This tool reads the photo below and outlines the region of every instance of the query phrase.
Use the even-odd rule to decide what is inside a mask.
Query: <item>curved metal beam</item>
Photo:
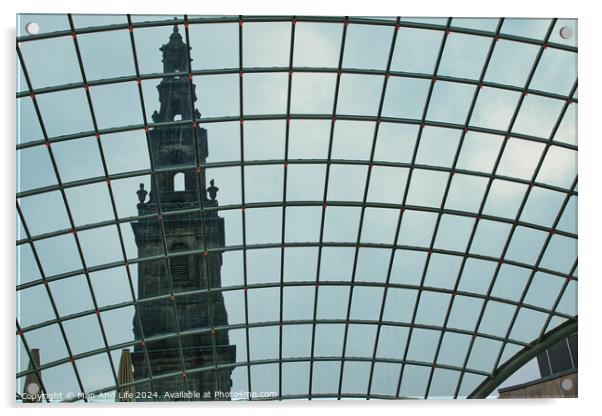
[[[510,376],[530,360],[536,356],[542,351],[571,334],[577,331],[578,324],[578,320],[572,320],[564,323],[546,334],[538,341],[534,341],[531,346],[527,346],[517,353],[482,382],[467,398],[470,399],[478,399],[485,398]]]

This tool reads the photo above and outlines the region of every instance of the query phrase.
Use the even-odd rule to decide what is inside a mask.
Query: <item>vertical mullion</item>
[[[333,103],[331,124],[330,128],[328,154],[326,164],[325,182],[324,186],[323,201],[321,217],[320,232],[318,244],[318,254],[316,270],[315,291],[313,306],[312,333],[311,340],[310,365],[308,395],[308,399],[312,400],[312,392],[313,372],[315,348],[315,339],[317,310],[321,267],[321,259],[324,242],[323,243],[325,219],[327,204],[328,186],[331,166],[334,131],[340,84],[342,73],[342,64],[344,55],[348,22],[348,17],[344,17],[343,28],[339,53],[339,59],[337,69],[337,75]]]
[[[280,323],[279,330],[279,360],[278,393],[279,399],[282,399],[282,359],[283,337],[283,317],[284,269],[285,244],[286,208],[287,181],[288,177],[288,156],[289,146],[291,98],[292,92],[292,84],[294,48],[296,17],[293,16],[291,22],[291,35],[289,55],[289,70],[288,75],[287,98],[286,123],[285,132],[285,152],[284,156],[282,210],[281,239],[280,262],[280,290],[279,313],[279,319]]]
[[[142,91],[141,80],[139,70],[139,63],[137,57],[135,39],[132,28],[130,31],[130,37],[137,79],[139,97],[140,99],[147,149],[149,153],[149,160],[152,178],[156,175],[153,152],[150,143],[150,137],[143,92]],[[170,261],[168,253],[164,227],[160,196],[156,181],[150,180],[154,185],[152,190],[156,198],[157,213],[163,249],[163,254],[168,278],[170,297],[174,300],[173,278],[171,272]],[[174,314],[180,362],[183,374],[185,374],[185,367],[179,327],[179,323],[177,319],[177,309],[174,303],[171,304],[174,309]],[[151,372],[149,374],[151,385],[153,385],[153,377],[146,342],[142,338],[141,343],[144,348],[145,358],[148,363],[148,368]],[[131,28],[131,15],[128,14],[127,17]],[[142,323],[139,317],[138,320],[142,328]],[[185,378],[185,386],[189,385]]]
[[[437,231],[443,214],[443,210],[446,203],[449,192],[456,167],[474,110],[486,72],[489,66],[497,42],[493,37],[479,77],[479,85],[476,89],[465,121],[464,126],[454,158],[440,207],[440,211],[438,215],[434,233],[429,247],[433,249],[436,238]],[[425,392],[424,399],[428,398],[438,358],[453,305],[456,298],[456,292],[458,288],[463,270],[466,263],[467,257],[462,257],[461,264],[454,283],[452,295],[449,301],[441,331],[438,338],[437,345]],[[498,20],[496,31],[496,36],[498,36],[503,24],[504,18]]]
[[[341,356],[341,361],[337,396],[340,400],[342,393],[342,387],[344,372],[345,358],[348,334],[350,315],[357,268],[357,263],[359,254],[361,237],[365,215],[367,196],[369,191],[372,168],[381,119],[387,88],[389,78],[389,74],[399,29],[399,16],[396,20],[396,26],[392,28],[393,33],[391,39],[387,61],[385,75],[382,86],[373,134],[370,154],[368,168],[361,207],[361,210],[354,256],[352,273],[349,292],[343,341],[343,348]],[[374,367],[374,359],[371,364],[370,375]],[[381,329],[378,325],[377,332]],[[368,391],[371,388],[369,383]]]
[[[252,383],[250,357],[249,317],[248,298],[247,254],[246,234],[245,193],[244,170],[245,166],[244,159],[244,99],[244,87],[243,83],[244,77],[243,48],[243,30],[244,20],[242,15],[239,15],[239,34],[238,38],[239,42],[238,54],[239,60],[239,91],[240,151],[241,187],[241,205],[242,227],[242,243],[243,265],[243,281],[244,287],[243,291],[244,297],[245,321],[246,357],[248,392],[252,393]],[[252,401],[252,394],[249,395],[249,401]]]
[[[201,218],[201,228],[205,258],[204,265],[207,282],[208,315],[211,332],[212,354],[214,363],[213,367],[214,381],[218,391],[221,391],[220,386],[220,379],[218,375],[217,364],[217,356],[216,337],[213,302],[211,287],[211,277],[209,272],[208,259],[208,243],[205,222],[205,204],[206,192],[202,184],[200,173],[204,167],[200,167],[200,159],[198,149],[197,123],[196,119],[194,99],[193,95],[194,91],[192,78],[191,55],[188,15],[184,15],[185,36],[186,40],[189,87],[193,137],[195,152],[195,159],[196,173],[195,177],[197,185],[199,204],[199,211]]]
[[[450,30],[451,18],[447,18],[446,29],[442,37],[438,52],[438,54],[424,107],[420,125],[415,143],[407,181],[405,186],[400,213],[397,226],[398,231],[400,229],[404,213],[417,155],[423,131],[425,126],[425,122],[433,92],[436,78],[442,58],[444,50]],[[403,377],[413,330],[418,307],[427,270],[432,253],[432,248],[428,251],[416,298],[403,355],[396,391],[396,398],[399,398],[399,394]],[[437,232],[436,228],[432,234]]]

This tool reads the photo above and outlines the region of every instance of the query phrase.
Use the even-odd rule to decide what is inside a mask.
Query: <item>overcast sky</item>
[[[503,142],[503,134],[468,132],[460,149],[460,129],[426,126],[422,134],[408,191],[404,216],[397,244],[415,248],[396,250],[389,283],[419,286],[437,218],[429,209],[458,210],[472,215],[442,215],[433,248],[464,252],[489,180],[478,173],[491,173]],[[307,206],[286,208],[285,241],[318,243],[336,73],[295,73],[292,80],[291,114],[326,114],[326,120],[291,120],[289,136],[286,201],[305,201]],[[373,144],[373,165],[366,202],[401,205],[419,128],[413,123],[381,123],[374,143],[375,122],[337,120],[334,129],[327,201],[362,202]],[[51,144],[62,184],[104,175],[84,90],[78,89],[36,96],[49,138],[89,131],[88,137]],[[400,209],[368,207],[359,231],[360,207],[328,206],[325,217],[324,242],[346,243],[393,244]],[[220,206],[241,204],[243,191],[246,202],[283,202],[284,166],[276,163],[244,167],[245,189],[241,189],[241,167],[207,168],[207,178],[216,180]],[[34,89],[82,81],[71,36],[20,44]],[[77,35],[88,81],[135,74],[135,68],[127,29]],[[238,23],[190,25],[192,70],[238,68]],[[242,64],[246,67],[289,67],[291,23],[244,23]],[[337,68],[343,24],[298,22],[296,26],[293,60],[294,67]],[[346,38],[343,68],[386,70],[394,27],[350,24]],[[135,81],[89,88],[99,129],[144,123]],[[400,28],[390,70],[433,75],[443,31]],[[437,75],[479,80],[492,38],[453,33],[447,39]],[[451,304],[450,327],[472,331],[484,302],[477,297],[459,296],[450,304],[451,294],[423,291],[415,320],[419,324],[440,326]],[[538,46],[504,40],[497,41],[484,81],[523,88],[538,52]],[[287,114],[287,72],[243,75],[244,115]],[[240,115],[239,74],[195,76],[197,107],[204,118]],[[377,116],[384,79],[382,75],[342,74],[336,114]],[[143,130],[101,135],[109,175],[151,168]],[[244,161],[285,160],[286,120],[245,121],[244,126]],[[431,79],[390,77],[381,116],[420,121]],[[567,97],[576,79],[576,53],[546,48],[529,88]],[[425,120],[464,125],[476,85],[437,81]],[[565,101],[529,94],[524,101],[511,133],[549,139]],[[103,181],[65,190],[76,227],[114,219],[107,186]],[[521,93],[495,88],[481,88],[469,126],[506,131]],[[71,228],[59,191],[18,199],[32,235]],[[17,193],[58,184],[45,145],[17,150]],[[495,174],[530,181],[547,146],[512,136],[506,146]],[[561,294],[564,279],[556,274],[536,272],[524,302],[548,310],[560,295],[559,313],[576,314],[576,281]],[[35,245],[47,278],[82,268],[72,234],[36,241]],[[78,232],[87,266],[123,261],[115,225]],[[576,177],[576,150],[551,145],[535,181],[568,191]],[[514,221],[529,186],[508,180],[494,179],[482,213]],[[239,121],[207,123],[210,163],[241,161]],[[530,192],[519,220],[548,228],[553,225],[566,193],[536,186]],[[282,207],[246,210],[246,244],[281,244]],[[140,71],[144,74],[162,72],[160,45],[167,42],[173,26],[134,29]],[[61,315],[95,309],[83,274],[49,284]],[[132,300],[123,266],[90,274],[99,307]],[[481,220],[468,253],[499,258],[512,226],[507,222]],[[280,282],[280,248],[248,250],[246,267],[249,284]],[[19,292],[17,319],[23,327],[55,318],[44,288],[40,285]],[[548,233],[518,225],[504,258],[528,265],[535,264]],[[319,281],[351,281],[355,247],[327,247],[322,250]],[[286,248],[283,281],[316,281],[318,247]],[[95,314],[63,323],[74,354],[104,347]],[[359,248],[355,281],[385,283],[392,249]],[[576,259],[576,238],[554,235],[539,266],[558,273],[569,273]],[[519,301],[532,272],[529,268],[503,264],[490,295],[513,301]],[[460,256],[434,253],[425,272],[425,286],[453,289],[460,267]],[[493,277],[496,261],[468,258],[457,289],[484,296]],[[342,285],[322,285],[318,300],[317,319],[346,319],[350,287]],[[279,287],[249,290],[249,323],[279,320]],[[57,324],[26,333],[30,348],[41,348],[42,364],[68,356]],[[297,286],[284,289],[284,320],[313,319],[314,286]],[[349,318],[378,320],[384,288],[358,285],[354,290]],[[140,182],[150,189],[150,175],[110,181],[119,217],[137,216],[135,193]],[[87,392],[113,384],[106,353],[76,361]],[[410,323],[418,291],[413,288],[388,290],[383,320]],[[101,314],[109,345],[132,341],[133,306]],[[279,326],[250,329],[250,360],[278,358]],[[516,307],[502,302],[488,302],[479,332],[504,337]],[[310,357],[311,325],[290,325],[283,328],[283,357]],[[345,356],[372,357],[377,326],[356,324],[349,327]],[[17,101],[17,144],[44,138],[29,97]],[[344,324],[318,324],[314,356],[341,356]],[[410,340],[407,360],[432,362],[441,331],[415,329]],[[376,357],[402,359],[407,340],[408,328],[383,325]],[[547,315],[530,309],[521,309],[509,337],[527,343],[542,331]],[[491,371],[502,343],[479,336],[467,364],[472,370]],[[462,367],[470,336],[447,331],[437,362]],[[548,19],[506,19],[501,32],[542,40],[550,24]],[[283,364],[283,394],[307,393],[309,362]],[[315,363],[313,393],[333,393],[338,389],[339,362]],[[79,391],[70,363],[44,371],[43,378],[49,391]],[[371,391],[376,394],[395,394],[400,365],[377,362]],[[366,393],[369,362],[346,362],[342,390],[348,393]],[[401,396],[423,396],[430,368],[410,365],[404,371]],[[225,252],[221,279],[223,287],[243,284],[242,251]],[[252,366],[253,391],[277,391],[278,364]],[[28,245],[18,246],[17,285],[41,278]],[[225,220],[227,247],[243,244],[241,209],[220,211]],[[27,23],[35,19],[43,32],[69,29],[66,15],[21,16],[18,22],[20,36]],[[447,397],[455,390],[459,373],[437,368],[429,395]],[[569,107],[554,138],[555,142],[577,145],[575,103]],[[230,325],[245,323],[243,295],[241,290],[224,292]],[[577,198],[573,195],[561,215],[558,230],[576,234]],[[73,16],[76,27],[126,23],[125,16]],[[156,79],[141,82],[148,119],[159,106]],[[495,32],[498,19],[454,19],[451,25]],[[231,330],[230,341],[237,346],[237,362],[246,361],[245,330]],[[121,225],[128,259],[139,257],[130,224]],[[233,391],[247,391],[246,366],[233,370]],[[550,41],[576,45],[576,36],[566,42],[557,35],[561,25],[576,28],[576,21],[558,21]],[[466,374],[459,394],[466,394],[482,381],[482,376]],[[457,168],[471,172],[454,174],[446,200],[442,198],[456,154]],[[19,343],[17,372],[27,368],[27,356]],[[21,68],[17,67],[17,91],[27,90]],[[537,376],[533,362],[516,381]],[[502,362],[521,348],[510,343],[502,354]],[[445,19],[423,19],[426,23],[445,24]],[[174,17],[132,17],[136,21]],[[26,237],[19,222],[17,240]],[[137,265],[130,266],[136,287]],[[117,366],[119,349],[111,354]]]

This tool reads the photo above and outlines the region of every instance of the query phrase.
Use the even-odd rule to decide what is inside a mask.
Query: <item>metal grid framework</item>
[[[245,323],[215,328],[211,311],[211,327],[192,332],[212,334],[214,362],[202,368],[186,368],[180,340],[181,371],[154,376],[148,364],[149,379],[137,380],[134,384],[182,374],[213,370],[225,365],[215,363],[215,331],[241,329],[245,330],[246,350],[239,351],[236,363],[224,366],[246,367],[248,391],[253,391],[252,367],[265,364],[278,364],[278,395],[270,398],[400,398],[400,390],[410,365],[430,369],[423,397],[428,398],[435,372],[439,369],[456,371],[459,375],[450,397],[461,397],[462,380],[467,373],[484,380],[468,397],[484,397],[537,351],[576,327],[577,316],[560,312],[557,308],[569,284],[576,281],[577,259],[567,274],[540,265],[550,241],[556,235],[577,240],[577,233],[556,229],[571,198],[577,196],[577,176],[568,189],[536,180],[549,150],[555,146],[576,151],[578,146],[553,140],[570,105],[577,105],[576,80],[568,96],[532,89],[530,85],[545,49],[555,49],[577,54],[577,47],[549,42],[558,20],[552,20],[543,39],[534,39],[501,32],[504,19],[499,19],[495,32],[454,26],[451,17],[444,25],[407,21],[399,17],[394,20],[367,18],[340,17],[280,16],[187,17],[149,22],[134,22],[128,14],[126,24],[83,28],[76,28],[69,14],[70,30],[17,37],[17,53],[28,90],[16,92],[17,99],[31,99],[44,139],[17,144],[17,151],[37,147],[46,147],[58,184],[17,192],[17,212],[26,236],[17,239],[17,247],[30,247],[41,278],[17,285],[17,293],[35,287],[44,287],[54,313],[48,320],[24,327],[17,316],[16,333],[29,357],[28,332],[57,324],[68,352],[67,357],[17,373],[17,381],[32,373],[41,374],[43,392],[44,371],[71,362],[79,388],[84,395],[70,399],[88,401],[78,366],[79,359],[105,354],[110,362],[114,383],[91,393],[109,392],[119,387],[112,353],[148,341],[144,338],[114,345],[109,344],[101,317],[104,313],[121,308],[192,293],[238,292],[244,295]],[[138,130],[144,131],[148,145],[149,131],[152,127],[186,125],[206,126],[211,137],[211,123],[240,122],[240,160],[199,164],[198,146],[195,162],[197,184],[204,169],[222,167],[240,167],[241,203],[189,210],[162,211],[150,215],[119,217],[112,187],[112,181],[180,169],[156,169],[150,156],[150,169],[109,174],[102,138],[107,134]],[[183,24],[185,44],[190,47],[189,27],[213,23],[238,23],[238,67],[213,70],[193,70],[188,52],[189,84],[192,91],[194,77],[223,74],[239,75],[239,115],[196,119],[179,121],[153,124],[148,121],[142,85],[145,81],[180,76],[176,73],[140,73],[135,35],[138,29]],[[128,258],[121,226],[145,218],[163,218],[188,212],[200,211],[201,217],[213,210],[242,212],[242,244],[212,250],[243,252],[243,285],[207,288],[184,294],[174,292],[169,263],[174,254],[169,254],[162,220],[163,254],[149,258]],[[38,88],[33,87],[21,48],[23,43],[71,36],[77,55],[82,82]],[[135,67],[133,75],[97,80],[88,80],[78,44],[79,35],[128,29]],[[246,22],[280,22],[290,24],[289,63],[287,67],[246,67],[243,58],[244,42],[243,27]],[[297,22],[328,23],[343,26],[337,68],[294,67],[293,62]],[[52,137],[47,132],[37,96],[82,88],[85,92],[94,130]],[[90,87],[136,81],[140,104],[144,124],[103,129],[98,127]],[[348,28],[353,25],[374,25],[392,28],[385,70],[348,68],[343,66]],[[399,28],[426,29],[442,33],[433,73],[411,73],[391,70]],[[254,73],[288,73],[286,114],[249,115],[243,107],[244,75]],[[537,46],[538,51],[525,83],[521,87],[485,81],[486,74],[499,39]],[[448,39],[456,34],[467,34],[489,39],[490,45],[478,79],[469,79],[438,74]],[[95,136],[105,175],[63,183],[53,149],[53,144]],[[292,78],[298,73],[322,73],[337,74],[331,114],[295,114],[291,112]],[[337,110],[341,78],[346,74],[368,75],[383,78],[377,114],[373,116],[340,114]],[[254,120],[286,120],[284,158],[279,160],[245,160],[244,122]],[[421,117],[417,120],[382,116],[387,87],[392,78],[428,80],[430,84]],[[59,191],[67,211],[70,227],[32,236],[19,199]],[[291,122],[305,120],[331,120],[327,159],[289,159],[289,137]],[[114,219],[76,226],[66,193],[67,189],[105,182],[107,186]],[[429,120],[427,116],[436,83],[442,81],[475,87],[465,122],[457,124]],[[490,88],[520,93],[507,130],[471,126],[471,118],[481,90]],[[513,127],[527,95],[563,102],[562,108],[549,137],[540,137],[513,132]],[[332,155],[335,126],[338,121],[369,121],[374,127],[369,160],[334,159]],[[410,163],[380,161],[374,158],[381,122],[418,126]],[[429,127],[443,127],[461,132],[451,167],[432,166],[415,163],[423,132]],[[470,132],[487,133],[503,137],[492,171],[488,173],[456,168],[465,137]],[[73,234],[81,262],[81,269],[53,275],[46,272],[36,250],[36,241]],[[80,232],[108,226],[116,228],[123,260],[108,264],[88,266],[78,236]],[[245,202],[245,166],[282,166],[283,179],[282,201]],[[326,171],[322,201],[287,201],[288,167],[297,164],[323,165]],[[543,144],[543,150],[531,178],[521,179],[496,173],[510,138]],[[152,299],[137,299],[131,265],[164,258],[168,268],[171,292]],[[354,165],[368,167],[361,202],[338,201],[327,198],[331,168],[337,165]],[[64,316],[60,314],[49,283],[83,274],[95,308]],[[127,274],[131,301],[100,307],[97,301],[90,273],[123,266]],[[398,204],[370,202],[368,196],[373,167],[408,168],[402,199]],[[318,242],[290,243],[285,238],[287,207],[322,207]],[[417,169],[446,173],[447,178],[440,207],[419,206],[407,204],[412,177]],[[281,240],[264,244],[247,244],[247,209],[282,208]],[[476,214],[444,207],[456,173],[486,179],[487,184]],[[496,178],[527,186],[514,219],[483,213],[487,199]],[[330,207],[360,207],[358,234],[354,241],[335,243],[324,240],[326,213]],[[551,226],[544,226],[520,219],[533,187],[562,193],[564,198]],[[365,243],[361,237],[367,208],[395,209],[398,213],[393,243],[389,244]],[[247,257],[249,250],[275,248],[280,250],[280,282],[254,284],[247,281]],[[76,354],[72,351],[64,322],[93,315],[97,317],[104,347]],[[409,246],[398,243],[404,214],[409,210],[436,214],[436,221],[429,245]],[[442,218],[447,213],[475,220],[464,251],[436,248],[435,243]],[[314,279],[301,282],[285,282],[285,251],[293,247],[317,247],[317,266]],[[347,282],[321,281],[321,259],[324,247],[346,247],[354,249],[351,279]],[[509,225],[510,229],[499,258],[477,254],[470,250],[481,219]],[[547,234],[535,262],[529,264],[504,258],[518,226]],[[378,248],[390,251],[385,283],[356,281],[359,253],[362,248]],[[260,288],[279,288],[279,299],[274,301],[279,311],[278,321],[249,323],[248,290]],[[418,285],[390,282],[396,254],[400,248],[425,253],[425,261]],[[312,320],[284,320],[284,289],[296,286],[314,287]],[[537,271],[560,277],[565,280],[552,307],[541,307],[524,302]],[[462,259],[452,289],[425,285],[429,264],[434,254],[452,255]],[[469,258],[496,262],[493,276],[484,294],[461,291],[461,276]],[[517,301],[495,296],[493,290],[499,272],[504,263],[529,270],[528,280]],[[318,319],[319,289],[325,286],[345,286],[349,289],[345,319]],[[359,287],[376,287],[384,290],[377,320],[353,319],[351,313],[354,291]],[[249,330],[262,327],[277,327],[279,332],[278,356],[271,359],[251,360]],[[388,291],[393,288],[417,290],[417,296],[409,321],[386,321],[384,317]],[[307,357],[283,358],[283,331],[288,325],[311,325],[311,354]],[[322,357],[315,353],[317,324],[344,324],[343,348],[339,357]],[[443,325],[427,325],[416,322],[421,297],[427,292],[449,294]],[[493,301],[510,305],[515,309],[503,336],[496,336],[479,331],[488,303]],[[408,333],[401,359],[382,359],[376,354],[383,326],[407,327]],[[371,356],[359,357],[347,354],[349,327],[352,323],[376,326],[375,344]],[[474,330],[458,329],[447,325],[458,295],[482,301]],[[309,362],[309,382],[306,394],[283,394],[283,363]],[[412,337],[417,329],[439,330],[433,361],[425,362],[412,360],[408,355]],[[438,362],[446,332],[471,336],[462,366],[455,366]],[[545,323],[530,343],[510,337],[521,309],[547,314]],[[492,371],[470,369],[469,360],[477,337],[501,342]],[[330,394],[312,392],[315,362],[340,362],[337,392]],[[387,396],[372,392],[376,363],[397,364],[399,368],[395,395]],[[351,362],[362,362],[370,365],[367,389],[363,394],[345,392],[343,382],[346,365]],[[507,345],[522,349],[511,358],[502,357]],[[154,340],[181,336],[176,316],[175,333],[153,337]],[[550,325],[555,317],[558,326]]]

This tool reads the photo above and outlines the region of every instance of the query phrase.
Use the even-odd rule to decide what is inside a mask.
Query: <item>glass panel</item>
[[[308,281],[315,280],[316,276],[316,272],[318,255],[318,247],[287,247],[284,252],[284,281]]]
[[[507,237],[511,227],[509,224],[498,223],[493,221],[481,220],[478,223],[474,238],[470,250],[471,253],[484,255],[486,256],[499,257],[506,242]]]
[[[442,128],[429,128],[423,129],[417,156],[416,163],[425,165],[451,167],[456,154],[460,137],[461,131],[457,130]]]
[[[248,309],[249,323],[259,322],[274,321],[279,320],[278,312],[279,292],[279,288],[263,288],[261,289],[250,289],[248,292]]]
[[[310,363],[306,362],[295,363],[283,363],[282,368],[282,395],[307,395],[308,387],[309,383]]]
[[[333,140],[332,157],[334,159],[369,160],[373,142],[375,123],[370,122],[344,121],[345,120],[335,123]]]
[[[551,22],[549,19],[525,18],[509,18],[504,20],[504,24],[502,25],[501,32],[534,39],[543,39]]]
[[[384,78],[380,76],[352,74],[344,73],[341,77],[339,89],[339,97],[336,110],[337,114],[374,116],[377,114]]]
[[[414,310],[418,292],[417,290],[392,288],[387,291],[383,320],[387,321],[404,322],[411,322]]]
[[[345,362],[342,383],[342,393],[353,394],[360,394],[365,395],[368,387],[369,375],[371,366],[370,363],[364,362]]]
[[[43,133],[31,98],[26,97],[17,100],[16,110],[17,120],[17,124],[16,128],[17,134],[17,143],[20,144],[43,139]],[[27,86],[23,86],[24,89]]]
[[[376,352],[376,358],[391,359],[402,360],[409,330],[407,327],[383,325],[381,327],[377,351]]]
[[[329,138],[331,125],[331,121],[317,120],[291,120],[289,134],[289,158],[294,159],[304,158],[302,159],[320,158],[325,159],[328,154]]]
[[[550,38],[550,42],[558,43],[573,46],[577,46],[578,20],[576,19],[558,19],[551,34]],[[571,36],[565,39],[560,35],[560,29],[564,27],[569,28],[571,32]]]
[[[326,171],[326,166],[319,164],[289,164],[287,168],[287,182],[286,197],[287,201],[306,200],[318,201],[323,199],[324,193],[324,186]]]
[[[343,59],[343,68],[356,68],[377,69],[384,70],[387,64],[387,60],[394,31],[394,27],[354,24],[348,26],[345,43],[345,53]]]
[[[298,357],[309,357],[311,353],[312,333],[313,325],[284,325],[282,332],[282,354],[283,358]]]
[[[292,25],[289,23],[277,22],[271,23],[245,23],[243,26],[243,61],[245,67],[278,66],[287,66],[289,59],[289,52],[291,31]]]
[[[534,276],[530,284],[529,289],[524,300],[525,303],[536,306],[548,309],[552,308],[560,293],[561,288],[566,280],[559,277],[541,272],[537,272]]]
[[[531,88],[563,95],[568,95],[573,85],[576,81],[577,73],[577,56],[575,53],[552,48],[546,48],[543,52],[541,59],[530,86]]]
[[[46,192],[41,194],[19,199],[19,204],[25,218],[29,231],[33,236],[50,232],[62,229],[68,229],[70,225],[66,210],[61,193],[57,191],[53,192]],[[27,238],[24,233],[21,238]]]
[[[104,32],[97,32],[90,34],[82,34],[77,37],[86,76],[88,80],[113,78],[135,74],[135,70],[129,32],[126,30],[113,30]],[[98,47],[99,43],[110,47],[103,48],[102,56],[98,54]],[[126,23],[126,19],[122,17],[120,23]]]
[[[396,231],[400,213],[399,210],[378,208],[366,208],[364,214],[364,219],[362,231],[361,241],[370,243],[391,244],[394,242],[395,231]]]
[[[399,29],[391,69],[395,71],[401,71],[431,74],[433,72],[441,42],[443,32],[441,31],[407,28],[403,27]]]
[[[56,178],[49,154],[47,150],[44,146],[36,146],[36,147],[20,150],[17,152],[17,162],[18,170],[16,188],[17,192],[22,192],[34,189],[57,184]],[[36,166],[37,168],[35,172],[22,168],[26,166]]]
[[[394,259],[390,283],[412,284],[417,285],[420,283],[427,255],[427,252],[404,250],[396,250],[394,254],[395,258]]]
[[[452,35],[448,36],[442,58],[438,73],[442,75],[464,78],[479,79],[488,52],[491,44],[491,38],[455,33]]]
[[[28,42],[20,43],[19,47],[23,56],[23,60],[22,64],[27,69],[32,85],[34,89],[39,88],[79,82],[82,82],[81,72],[80,72],[73,40],[70,37],[64,36],[47,39],[38,40],[34,42]],[[41,27],[46,26],[43,22],[37,24]],[[68,30],[67,25],[59,30]],[[53,59],[58,55],[62,59]]]
[[[501,348],[503,344],[499,341],[490,339],[479,336],[475,338],[474,344],[468,361],[467,367],[476,370],[491,372]]]
[[[514,219],[523,201],[527,185],[519,184],[514,182],[506,181],[498,179],[494,179],[489,190],[485,204],[485,207],[482,214]]]
[[[286,113],[286,109],[288,78],[287,74],[274,73],[270,74],[256,73],[244,75],[243,90],[243,97],[244,113],[248,115],[271,114],[282,114]]]
[[[283,182],[284,178],[283,167],[280,165],[269,165],[265,166],[246,166],[244,171],[245,177],[245,192],[246,202],[252,203],[253,202],[276,201],[282,199]]]
[[[225,23],[221,24],[190,24],[189,31],[191,50],[191,66],[193,70],[204,69],[234,68],[238,67],[238,42],[239,28],[236,23]]]
[[[92,130],[93,126],[87,101],[83,90],[77,89],[40,95],[36,99],[42,113],[42,118],[49,136],[51,137],[83,132]],[[69,111],[64,111],[69,108]]]
[[[525,342],[530,342],[536,339],[544,328],[543,327],[549,315],[544,313],[525,308],[520,308],[510,334],[510,338]]]
[[[461,257],[435,253],[430,258],[424,284],[425,286],[450,289],[454,288],[456,280],[458,276],[462,259]]]
[[[452,399],[460,376],[460,372],[441,368],[434,369],[428,396],[427,398],[434,399]]]
[[[452,18],[452,27],[460,27],[472,29],[488,31],[493,32],[499,24],[499,19],[491,18],[477,18],[470,17],[466,18]]]
[[[283,320],[287,321],[292,320],[309,320],[313,319],[314,299],[315,288],[312,286],[308,286],[304,287],[284,287],[282,303],[284,305],[283,316]]]
[[[543,138],[549,138],[558,119],[564,103],[559,100],[551,99],[528,94],[524,99],[517,117],[512,129],[512,132],[526,134]],[[537,124],[532,121],[537,119]]]
[[[387,85],[384,104],[382,114],[385,117],[392,117],[410,119],[421,119],[424,111],[424,105],[429,91],[430,81],[426,80],[408,78],[394,77],[389,79]]]
[[[470,125],[505,131],[507,130],[514,114],[520,97],[520,93],[504,90],[497,88],[484,87],[480,89],[476,103],[470,121]],[[475,135],[480,133],[471,133]]]
[[[372,379],[371,394],[376,395],[381,395],[393,397],[396,395],[397,385],[399,378],[400,368],[399,364],[385,363],[376,362],[374,366],[373,378]]]
[[[315,347],[314,354],[316,357],[341,356],[343,347],[344,329],[344,325],[340,324],[317,324],[315,331]]]
[[[79,276],[53,281],[49,285],[60,316],[66,316],[75,313],[94,309],[93,303],[85,277],[82,275]]]
[[[464,329],[462,330],[474,331],[484,301],[475,297],[461,296],[455,296],[452,302],[449,319],[447,325],[449,328]]]
[[[398,244],[405,245],[423,247],[428,247],[431,242],[437,215],[432,213],[406,210],[403,214]]]
[[[350,319],[374,320],[378,320],[382,304],[383,288],[365,287],[355,287],[351,302]]]
[[[526,204],[521,215],[521,221],[532,223],[548,227],[552,226],[556,218],[565,199],[565,195],[562,193],[538,187],[533,187],[529,193]]]
[[[438,232],[434,246],[437,248],[465,252],[473,229],[474,229],[475,221],[473,218],[450,215],[443,215],[440,220]]]
[[[197,91],[202,92],[202,94],[196,104],[203,118],[234,116],[239,116],[240,112],[239,91],[239,75],[206,75],[204,76],[197,76],[192,79],[197,87]],[[213,131],[213,124],[207,125],[207,129],[211,132]],[[245,105],[245,112],[249,113],[250,108]],[[245,92],[254,93],[252,89],[245,89]],[[203,97],[213,97],[210,99],[203,99]],[[254,78],[250,77],[251,83]],[[208,134],[211,137],[213,133]],[[245,82],[245,87],[248,82]],[[157,102],[155,100],[150,102]]]
[[[343,165],[333,165],[331,168],[329,181],[328,196],[328,201],[361,201],[363,197],[368,168],[365,166]]]
[[[333,107],[336,79],[336,74],[299,73],[299,72],[294,74],[292,78],[291,97],[290,112],[294,114],[300,114],[304,113],[315,114],[331,114]]]
[[[496,44],[485,77],[485,81],[522,87],[524,86],[537,54],[538,50],[538,46],[500,39]]]
[[[491,295],[491,296],[518,302],[521,297],[530,274],[531,273],[529,269],[506,264],[504,264],[500,267]]]
[[[281,241],[281,224],[282,208],[255,208],[245,210],[246,224],[246,244],[252,244],[275,243]]]
[[[553,235],[547,247],[544,255],[540,264],[541,267],[546,268],[568,274],[573,266],[577,259],[577,240],[575,239],[558,235]]]
[[[324,230],[324,241],[344,241],[342,242],[354,241],[357,239],[360,213],[360,208],[337,207],[331,206],[326,209],[326,212]]]
[[[280,328],[276,326],[271,326],[269,327],[257,327],[249,329],[250,357],[252,361],[266,359],[277,359],[279,354],[279,334]]]
[[[247,280],[248,284],[252,284],[276,282],[280,281],[280,249],[274,248],[272,249],[258,249],[248,250],[246,258],[247,272]]]
[[[537,181],[569,189],[575,178],[577,171],[577,152],[575,151],[554,146],[552,146],[547,153],[540,171],[537,177]]]
[[[26,13],[17,15],[17,24],[18,36],[26,36],[29,34],[26,30],[27,25],[31,22],[37,23],[39,27],[39,34],[50,33],[50,32],[68,30],[69,28],[69,22],[66,14],[35,14]]]
[[[407,163],[411,162],[419,126],[396,123],[388,123],[382,122],[379,128],[374,157],[375,161],[386,161],[400,163]]]
[[[112,208],[109,190],[106,183],[101,182],[91,185],[65,189],[68,203],[72,213],[74,221],[76,226],[85,225],[108,220],[115,219]]]
[[[34,242],[34,246],[40,259],[44,272],[47,277],[73,270],[81,269],[82,266],[75,240],[71,234],[67,234]]]
[[[364,357],[371,358],[374,350],[376,333],[377,328],[376,325],[366,325],[350,324],[349,326],[347,340],[345,355],[347,357]],[[367,382],[368,377],[366,377]]]
[[[86,263],[88,267],[119,261],[123,261],[123,255],[120,246],[116,226],[108,226],[79,232],[78,235]]]
[[[295,29],[294,62],[294,66],[321,67],[334,67],[338,66],[340,41],[342,35],[343,25],[337,24],[330,24],[307,22],[298,22]]]
[[[534,230],[520,226],[515,229],[506,254],[506,258],[528,264],[535,264],[536,261],[543,247],[547,234],[541,231]]]
[[[465,291],[482,294],[486,293],[495,270],[497,266],[496,262],[480,260],[481,259],[468,258],[465,262],[463,271],[458,289],[462,291]]]
[[[489,301],[486,305],[482,320],[478,328],[478,332],[501,337],[505,336],[510,323],[516,310],[515,306],[494,301]]]
[[[407,365],[402,369],[401,385],[398,393],[400,398],[424,398],[431,369],[429,367],[414,365]]]
[[[340,367],[341,363],[338,361],[318,361],[313,364],[312,393],[313,394],[335,394],[338,392],[338,388],[340,376]]]
[[[385,282],[391,253],[390,249],[372,248],[361,247],[358,252],[358,257],[355,278],[356,281]]]
[[[421,324],[437,326],[442,326],[444,322],[451,296],[450,294],[427,291],[423,291],[419,303],[415,321],[417,324]]]
[[[467,116],[475,91],[477,87],[458,83],[440,81],[435,83],[426,118],[429,120],[443,122],[462,124],[466,122]]]
[[[318,290],[317,307],[317,319],[345,319],[347,313],[349,294],[349,288],[342,286],[329,286],[321,285]]]
[[[440,351],[437,360],[437,364],[449,365],[453,366],[462,367],[469,347],[470,341],[472,337],[469,335],[462,334],[446,331],[443,337]]]

